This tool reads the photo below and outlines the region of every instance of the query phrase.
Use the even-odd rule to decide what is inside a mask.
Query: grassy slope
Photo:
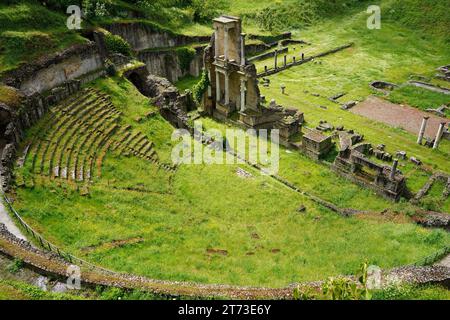
[[[7,280],[0,279],[0,300],[77,300],[82,298],[70,294],[66,294],[49,292],[44,291],[37,287],[33,286],[21,281]]]
[[[73,253],[101,265],[118,270],[142,274],[161,279],[188,280],[215,283],[278,286],[297,281],[318,279],[342,273],[352,273],[365,258],[383,267],[411,263],[435,251],[450,240],[445,232],[426,230],[410,223],[381,222],[357,217],[344,219],[248,168],[240,165],[255,176],[249,180],[235,175],[236,165],[182,165],[172,179],[171,185],[168,175],[148,163],[125,157],[116,157],[111,154],[105,160],[103,176],[92,185],[90,197],[82,197],[76,192],[54,184],[36,184],[34,189],[18,189],[17,208],[29,223],[50,240]],[[128,81],[105,79],[96,81],[95,86],[112,94],[114,104],[125,113],[124,122],[134,123],[132,119],[149,109],[147,100],[138,93]],[[164,158],[169,159],[171,149],[170,136],[172,128],[158,117],[138,125],[155,143],[159,154]],[[227,249],[228,255],[208,253],[207,249]],[[296,210],[303,203],[307,208],[307,213],[299,214]],[[141,189],[141,192],[123,190],[130,186]],[[119,246],[114,240],[125,240]],[[271,252],[277,248],[281,252]]]
[[[66,22],[67,16],[63,13],[58,13],[49,10],[33,1],[24,1],[20,3],[12,5],[4,4],[0,4],[0,38],[2,50],[0,50],[0,73],[14,68],[18,66],[22,63],[29,62],[45,54],[51,53],[65,48],[72,44],[85,42],[86,40],[73,31],[69,31],[66,26]]]

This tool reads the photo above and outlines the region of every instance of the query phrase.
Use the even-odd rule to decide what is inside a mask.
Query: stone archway
[[[126,76],[128,80],[130,80],[137,89],[143,94],[145,94],[145,78],[141,77],[143,76],[137,73],[139,72],[133,72]]]

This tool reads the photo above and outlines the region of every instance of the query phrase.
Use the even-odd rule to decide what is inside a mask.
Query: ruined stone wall
[[[236,62],[240,63],[241,53],[241,45],[240,32],[241,34],[240,28],[233,28],[229,30],[229,39],[238,39],[238,41],[230,41],[228,45],[228,57],[231,61],[233,58]]]
[[[120,36],[128,42],[130,43],[134,50],[139,51],[154,48],[159,48],[183,46],[190,44],[197,43],[208,42],[210,37],[211,36],[192,36],[178,35],[167,31],[155,30],[152,27],[142,23],[137,22],[135,23],[115,23],[104,27],[112,33]]]
[[[179,59],[175,51],[168,50],[154,51],[143,51],[138,54],[138,59],[146,64],[148,72],[155,75],[166,78],[173,83],[178,81],[182,77],[188,75],[198,77],[201,73],[203,62],[203,56],[202,48],[196,49],[196,54],[194,58],[190,63],[188,70],[182,70]]]
[[[6,84],[21,90],[24,94],[29,95],[36,93],[42,93],[76,78],[103,68],[103,62],[100,56],[98,48],[95,43],[88,43],[90,44],[74,46],[54,55],[45,57],[35,62],[31,62],[5,74],[1,80]]]
[[[247,81],[246,104],[248,106],[258,106],[260,102],[260,91],[256,80],[252,81]],[[256,69],[255,65],[252,64],[247,67],[248,72],[254,79],[256,79]]]

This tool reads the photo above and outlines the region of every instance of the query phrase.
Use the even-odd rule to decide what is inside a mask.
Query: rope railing
[[[71,254],[64,251],[57,246],[48,241],[40,234],[27,224],[13,206],[10,200],[6,195],[7,194],[2,193],[2,197],[7,205],[10,211],[14,216],[25,231],[45,250],[54,253],[64,260],[72,264],[89,269],[89,270],[107,274],[111,275],[113,274],[117,276],[118,272],[112,271],[95,265],[87,261],[80,258],[76,257]]]
[[[450,254],[450,246],[447,246],[430,255],[420,260],[413,264],[415,266],[427,266],[431,265],[447,255]]]

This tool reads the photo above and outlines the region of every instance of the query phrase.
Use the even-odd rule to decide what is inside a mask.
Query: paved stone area
[[[434,138],[441,122],[450,122],[450,119],[442,118],[409,106],[404,106],[398,105],[377,97],[371,96],[364,101],[358,104],[350,110],[352,112],[356,114],[362,115],[368,118],[382,122],[394,127],[400,127],[414,134],[418,134],[424,116],[428,116],[431,118],[428,121],[425,133],[425,137]]]

